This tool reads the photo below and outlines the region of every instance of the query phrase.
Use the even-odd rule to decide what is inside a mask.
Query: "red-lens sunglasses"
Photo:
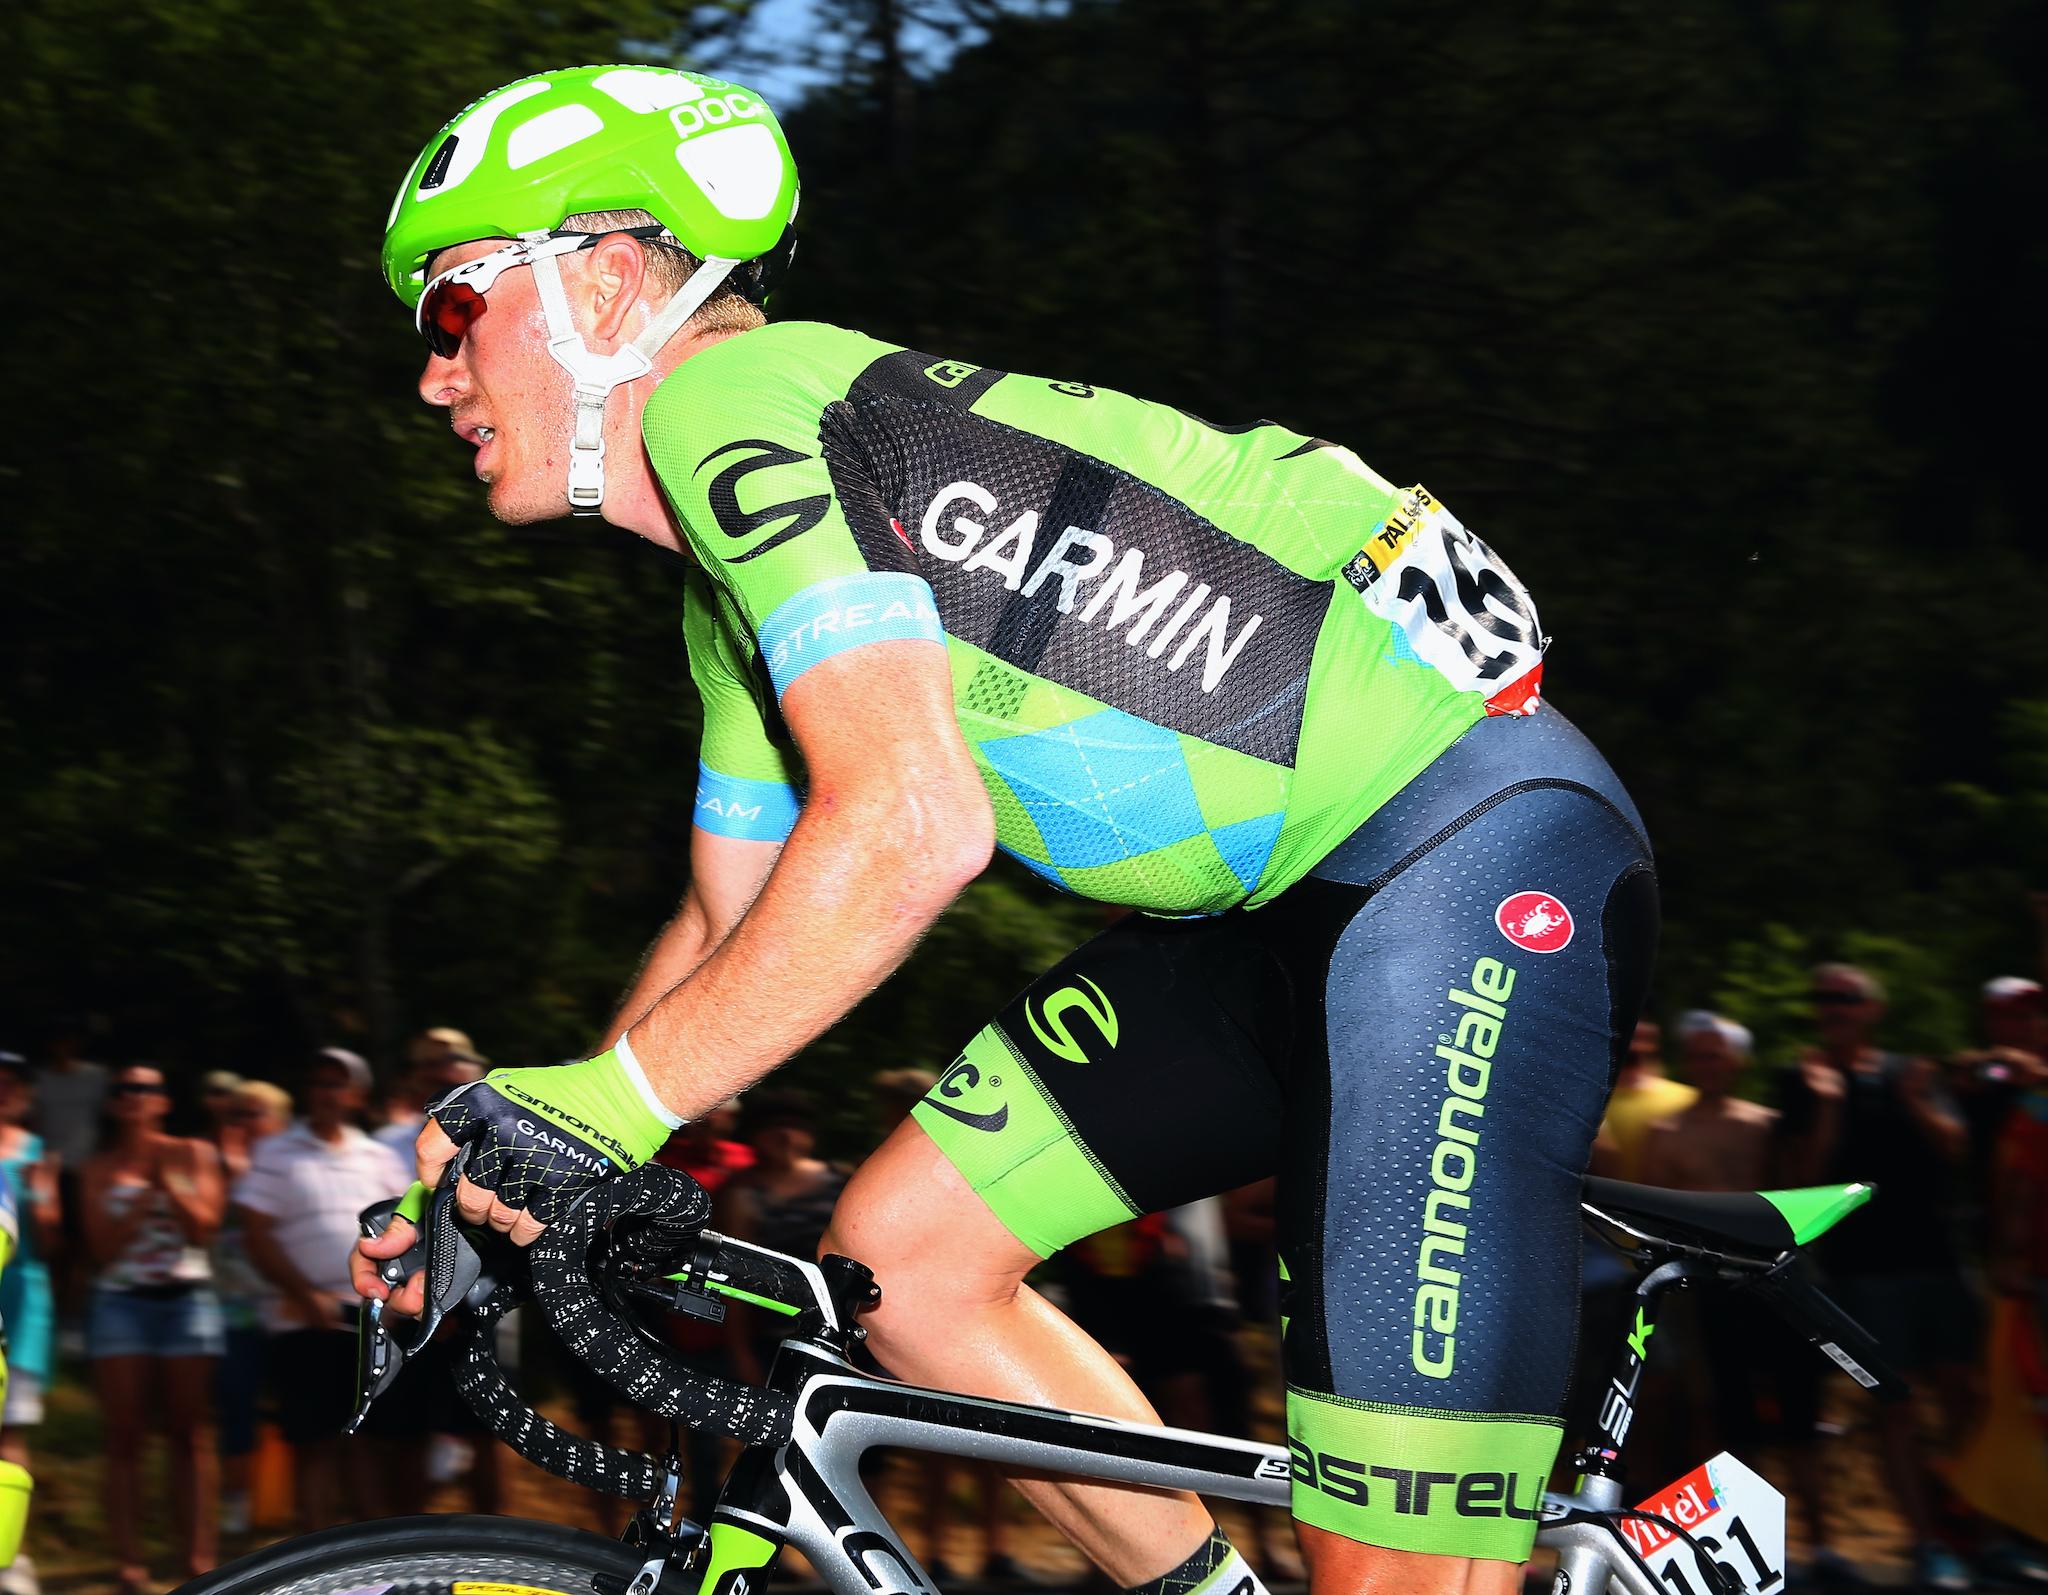
[[[518,241],[444,272],[427,284],[416,310],[416,325],[433,354],[445,360],[454,356],[466,334],[488,309],[485,296],[502,272],[550,256],[573,253],[593,246],[608,233],[555,233],[543,239]],[[666,228],[658,225],[611,230],[645,241],[672,239]]]
[[[419,327],[431,351],[440,358],[452,359],[469,329],[485,312],[488,305],[484,295],[468,283],[442,280],[431,285],[423,295],[419,312]]]

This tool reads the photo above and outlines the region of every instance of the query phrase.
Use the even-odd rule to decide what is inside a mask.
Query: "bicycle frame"
[[[1313,1489],[1333,1468],[1310,1452],[925,1388],[863,1373],[852,1364],[860,1312],[880,1300],[872,1272],[845,1256],[805,1261],[702,1229],[704,1198],[682,1175],[652,1165],[589,1195],[529,1250],[532,1291],[568,1348],[645,1409],[741,1439],[746,1448],[725,1482],[708,1532],[673,1519],[682,1464],[564,1434],[518,1399],[492,1357],[490,1327],[521,1297],[517,1287],[473,1266],[458,1385],[497,1435],[557,1475],[646,1502],[626,1540],[648,1558],[630,1582],[601,1585],[599,1595],[651,1595],[694,1580],[700,1595],[758,1595],[786,1544],[803,1551],[836,1595],[935,1595],[929,1575],[901,1543],[859,1476],[864,1453],[885,1446],[985,1462],[1010,1471],[1288,1506],[1297,1481]],[[1575,1453],[1576,1488],[1515,1501],[1521,1484],[1474,1473],[1456,1486],[1457,1505],[1535,1522],[1534,1540],[1560,1557],[1552,1595],[1665,1595],[1636,1544],[1616,1526],[1631,1516],[1621,1467],[1661,1294],[1701,1278],[1730,1282],[1777,1312],[1869,1391],[1895,1400],[1907,1393],[1869,1335],[1814,1287],[1778,1197],[1763,1193],[1692,1196],[1592,1181],[1581,1207],[1643,1271],[1600,1399],[1592,1443]],[[645,1306],[717,1320],[733,1300],[790,1318],[764,1389],[678,1364],[632,1309]],[[1716,1543],[1661,1515],[1664,1560],[1673,1537],[1689,1546],[1703,1589],[1729,1595],[1744,1577],[1711,1556]],[[1450,1476],[1350,1463],[1349,1483],[1393,1492],[1397,1513]],[[1869,1197],[1866,1186],[1800,1192],[1812,1234]],[[388,1362],[365,1359],[366,1402],[403,1360],[402,1347]],[[612,1228],[641,1219],[650,1225],[622,1250],[610,1250]],[[1783,1578],[1744,1540],[1764,1590]]]
[[[1294,1467],[1283,1447],[958,1395],[868,1376],[816,1342],[788,1341],[780,1349],[771,1383],[797,1396],[797,1418],[789,1443],[775,1452],[745,1452],[729,1475],[710,1525],[711,1551],[699,1587],[700,1595],[757,1595],[786,1544],[802,1552],[835,1595],[931,1595],[937,1588],[877,1506],[860,1475],[861,1457],[872,1448],[892,1447],[991,1463],[1009,1469],[1195,1493],[1286,1509]],[[1594,1577],[1606,1573],[1626,1595],[1667,1595],[1605,1523],[1584,1521],[1586,1515],[1620,1504],[1619,1480],[1589,1477],[1576,1494],[1544,1494],[1537,1543],[1557,1549],[1573,1590],[1600,1590]]]
[[[823,1334],[781,1342],[767,1384],[793,1398],[797,1413],[789,1441],[744,1452],[725,1481],[713,1518],[697,1595],[759,1595],[786,1544],[802,1552],[835,1595],[933,1595],[937,1587],[897,1535],[860,1478],[861,1459],[871,1448],[898,1448],[991,1463],[1006,1469],[1193,1493],[1287,1509],[1295,1467],[1287,1448],[963,1395],[864,1374],[832,1343],[846,1341],[839,1293],[815,1265],[803,1265],[828,1322]],[[1658,1296],[1687,1277],[1685,1266],[1673,1263],[1644,1277],[1636,1293],[1637,1315],[1616,1361],[1596,1446],[1579,1456],[1586,1470],[1575,1493],[1546,1492],[1535,1509],[1538,1543],[1559,1554],[1558,1591],[1667,1595],[1629,1543],[1597,1515],[1624,1505],[1620,1464]],[[646,1595],[659,1579],[660,1558],[651,1562],[631,1595]],[[755,1249],[719,1239],[730,1250]]]

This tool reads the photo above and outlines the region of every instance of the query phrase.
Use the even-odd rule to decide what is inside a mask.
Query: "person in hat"
[[[410,1170],[356,1124],[374,1087],[371,1069],[359,1055],[337,1047],[317,1052],[305,1075],[302,1118],[288,1129],[259,1142],[233,1196],[250,1261],[269,1287],[261,1309],[268,1373],[285,1437],[296,1450],[297,1517],[302,1532],[375,1513],[377,1460],[371,1447],[340,1445],[353,1403],[358,1302],[348,1279],[347,1258],[357,1235],[360,1209],[405,1188]]]

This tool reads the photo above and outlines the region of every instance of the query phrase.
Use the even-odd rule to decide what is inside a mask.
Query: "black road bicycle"
[[[436,1193],[369,1209],[365,1229],[380,1233],[394,1210],[421,1216],[419,1242],[386,1276],[427,1268],[430,1306],[421,1320],[366,1319],[362,1345],[362,1412],[451,1310],[463,1312],[457,1380],[466,1398],[498,1437],[530,1461],[573,1483],[644,1503],[621,1541],[538,1521],[468,1515],[423,1516],[343,1527],[265,1548],[181,1587],[186,1595],[762,1595],[785,1545],[801,1551],[835,1595],[932,1595],[935,1587],[870,1497],[859,1468],[869,1448],[896,1447],[987,1461],[1009,1469],[1176,1490],[1285,1508],[1299,1460],[1280,1447],[919,1388],[859,1371],[851,1361],[860,1312],[880,1299],[869,1269],[849,1258],[797,1259],[707,1231],[709,1200],[689,1177],[654,1164],[595,1189],[524,1254],[456,1224],[452,1196],[461,1158]],[[1632,1323],[1614,1360],[1591,1440],[1575,1454],[1576,1488],[1515,1501],[1515,1487],[1476,1489],[1474,1499],[1540,1520],[1536,1542],[1557,1552],[1556,1595],[1770,1595],[1784,1586],[1784,1568],[1737,1523],[1724,1539],[1692,1532],[1677,1504],[1650,1513],[1626,1507],[1622,1463],[1660,1297],[1674,1288],[1709,1281],[1766,1303],[1865,1388],[1894,1399],[1906,1393],[1868,1335],[1815,1287],[1799,1248],[1870,1198],[1866,1184],[1773,1193],[1691,1194],[1589,1178],[1581,1205],[1589,1225],[1639,1266]],[[521,1402],[495,1362],[493,1328],[507,1310],[535,1299],[571,1351],[642,1409],[743,1443],[707,1529],[677,1517],[680,1445],[661,1458],[568,1434]],[[783,1316],[787,1329],[763,1388],[734,1383],[685,1368],[639,1320],[654,1308],[716,1319],[733,1300]],[[1643,1544],[1682,1549],[1654,1570]]]

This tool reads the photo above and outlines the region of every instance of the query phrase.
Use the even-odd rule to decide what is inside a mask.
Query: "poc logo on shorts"
[[[1575,927],[1572,915],[1556,897],[1534,891],[1522,891],[1507,897],[1497,907],[1495,917],[1497,927],[1506,938],[1519,947],[1535,953],[1546,954],[1562,951],[1571,941]]]

